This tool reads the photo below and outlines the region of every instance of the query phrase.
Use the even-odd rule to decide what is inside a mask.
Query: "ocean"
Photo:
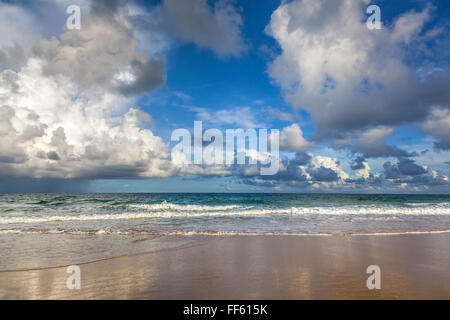
[[[335,234],[413,232],[450,230],[450,195],[367,195],[333,194],[185,194],[6,194],[0,195],[0,234],[23,233],[120,234],[157,234],[230,233],[254,233]]]
[[[4,270],[43,267],[68,263],[89,261],[124,254],[130,254],[170,247],[171,243],[166,241],[157,242],[164,236],[171,236],[256,234],[267,235],[279,234],[302,235],[383,234],[429,232],[440,232],[450,230],[450,195],[393,195],[315,194],[170,194],[2,194],[0,198],[0,270]]]

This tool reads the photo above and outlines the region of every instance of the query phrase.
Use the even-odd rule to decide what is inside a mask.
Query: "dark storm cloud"
[[[286,161],[289,167],[290,166],[302,166],[307,164],[311,161],[312,157],[311,155],[305,152],[296,152],[294,158]]]
[[[403,157],[410,157],[417,156],[417,152],[408,152],[402,149],[395,146],[391,146],[386,144],[374,145],[363,145],[359,144],[354,150],[355,152],[359,152],[363,154],[365,158],[394,157],[398,158]]]
[[[309,170],[309,174],[313,177],[313,181],[326,182],[337,181],[338,179],[338,175],[333,169],[320,166],[322,167],[317,168],[313,168]]]
[[[122,7],[125,2],[125,0],[93,0],[91,3],[91,13],[95,15],[111,15],[115,14],[118,10],[118,9]]]
[[[127,84],[121,85],[118,89],[122,94],[129,95],[137,95],[141,93],[149,92],[165,83],[166,83],[165,64],[165,57],[161,55],[158,55],[152,58],[147,55],[144,55],[135,57],[131,63],[131,67],[133,68],[136,79],[131,85]]]
[[[358,156],[357,158],[353,160],[351,164],[351,169],[353,170],[357,170],[362,169],[366,166],[364,166],[364,162],[366,161],[364,157]]]
[[[83,169],[77,176],[81,178],[90,179],[102,178],[103,179],[110,179],[131,178],[136,177],[147,169],[148,165],[147,163],[137,163],[132,165],[122,165],[100,166],[91,166],[93,167]]]
[[[57,152],[53,151],[51,151],[47,153],[47,157],[48,159],[57,161],[61,159],[60,158]]]
[[[78,179],[44,179],[22,178],[12,178],[0,177],[0,193],[79,193],[88,192],[89,181]]]
[[[238,57],[248,49],[243,39],[241,30],[243,22],[240,12],[234,5],[233,1],[224,0],[212,2],[205,0],[163,0],[160,5],[155,6],[149,15],[137,15],[133,17],[133,22],[136,27],[169,36],[171,38],[187,43],[195,43],[197,46],[213,50],[219,57],[233,56]]]
[[[425,174],[428,170],[423,167],[416,164],[414,160],[406,158],[400,158],[397,163],[398,164],[393,165],[390,161],[387,162],[383,165],[385,177],[388,179],[395,179],[408,176],[415,176]]]

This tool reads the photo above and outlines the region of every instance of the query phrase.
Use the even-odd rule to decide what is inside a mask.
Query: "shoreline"
[[[448,249],[450,234],[441,232],[429,234],[404,234],[392,236],[331,236],[327,237],[305,236],[256,235],[167,237],[159,240],[176,241],[195,240],[191,243],[151,252],[117,256],[78,264],[82,274],[82,290],[70,290],[66,288],[67,265],[34,269],[4,271],[0,272],[0,299],[248,299],[450,299],[450,253]],[[374,264],[380,266],[382,275],[382,290],[368,290],[366,286],[367,277],[366,268]]]
[[[126,235],[154,236],[167,237],[174,237],[178,236],[182,237],[209,236],[213,237],[216,236],[292,236],[305,237],[309,236],[324,237],[328,236],[332,237],[345,236],[390,236],[430,234],[435,234],[450,233],[450,230],[411,231],[385,232],[372,232],[350,233],[299,233],[291,232],[293,233],[285,232],[232,232],[234,231],[226,232],[221,231],[215,232],[196,231],[176,232],[127,232],[103,232],[105,231],[89,232],[79,231],[69,232],[65,231],[61,232],[56,231],[54,232],[29,231],[13,230],[0,230],[0,235],[19,234],[46,235],[113,235],[117,236]]]
[[[417,235],[450,234],[450,230],[444,230],[440,231],[421,231],[378,233],[319,233],[315,234],[299,233],[259,233],[219,232],[214,232],[164,233],[157,234],[155,233],[140,233],[139,235],[147,236],[183,238],[198,240],[196,237],[200,239],[209,237],[213,238],[218,237],[284,237],[371,237],[396,236]],[[146,251],[129,254],[119,255],[101,258],[69,264],[64,264],[52,266],[18,269],[0,269],[0,273],[36,271],[49,269],[64,268],[74,264],[79,265],[84,265],[109,260],[151,254],[168,250],[175,250],[184,248],[184,246],[160,249],[153,251]],[[41,234],[46,236],[59,235],[80,235],[80,233],[35,233],[31,232],[25,234]],[[105,234],[92,233],[88,233],[89,235],[96,236],[101,236]],[[119,237],[124,234],[108,234],[106,235]]]

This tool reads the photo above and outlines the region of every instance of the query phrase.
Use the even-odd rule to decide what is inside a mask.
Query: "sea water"
[[[0,194],[0,270],[25,268],[86,261],[125,254],[129,254],[170,247],[170,242],[158,240],[163,236],[228,235],[298,235],[389,234],[442,232],[450,230],[450,195],[408,195],[302,194],[174,194]]]

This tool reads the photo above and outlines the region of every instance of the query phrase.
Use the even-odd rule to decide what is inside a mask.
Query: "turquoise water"
[[[316,194],[35,194],[19,195],[5,194],[0,196],[0,234],[38,233],[45,234],[65,233],[74,234],[147,234],[153,235],[209,233],[299,233],[303,234],[352,233],[377,233],[441,231],[450,229],[450,195],[356,195]]]

